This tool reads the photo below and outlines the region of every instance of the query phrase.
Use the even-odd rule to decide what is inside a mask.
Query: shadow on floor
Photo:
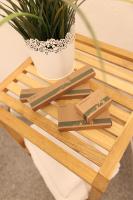
[[[2,129],[0,129],[0,200],[54,200],[53,196],[49,191],[39,173],[35,167],[31,159],[13,139]],[[103,197],[103,200],[133,200],[133,160],[132,162],[133,155],[131,155],[131,151],[130,146],[122,159],[120,173],[112,180],[106,193]]]

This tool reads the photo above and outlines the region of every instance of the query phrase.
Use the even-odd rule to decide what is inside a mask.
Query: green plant
[[[90,32],[95,44],[97,55],[99,59],[99,63],[100,63],[102,69],[104,70],[104,65],[100,49],[98,41],[94,31],[91,25],[88,20],[84,14],[79,8],[80,5],[85,1],[87,0],[81,0],[79,4],[78,3],[79,0],[15,0],[19,3],[17,4],[13,3],[13,1],[11,0],[7,0],[10,5],[11,6],[9,6],[4,3],[0,2],[1,3],[0,8],[2,10],[8,15],[6,16],[0,14],[3,18],[4,17],[1,21],[0,19],[0,26],[7,22],[8,22],[26,39],[28,39],[32,37],[28,36],[27,37],[20,31],[22,29],[23,30],[22,24],[15,25],[15,20],[17,19],[19,23],[23,19],[28,21],[30,17],[31,19],[37,20],[36,24],[40,24],[43,19],[43,24],[44,20],[42,16],[42,15],[37,16],[35,13],[26,13],[21,11],[23,11],[23,7],[21,10],[22,5],[26,5],[27,8],[25,9],[30,9],[30,6],[32,3],[46,1],[53,2],[51,1],[57,2],[57,1],[65,3],[62,5],[67,6],[67,8],[73,13],[72,17],[74,16],[75,12],[79,12],[78,13],[82,19],[88,30],[88,32]],[[133,4],[133,0],[116,0],[119,1],[124,1],[124,2]],[[58,39],[62,38],[62,37],[58,35],[58,37],[54,37],[53,35],[53,38]],[[46,38],[42,40],[44,40],[50,38],[52,37],[45,37]],[[46,31],[45,29],[41,32],[44,34],[44,31]],[[103,77],[106,81],[106,76],[105,78],[103,74]],[[70,25],[68,30],[70,30],[71,26]],[[19,17],[23,17],[22,19],[20,18],[19,20]],[[21,5],[19,8],[20,3]],[[28,2],[28,4],[25,3]],[[50,8],[46,9],[49,10],[49,9]],[[60,21],[62,19],[61,17]],[[44,38],[44,36],[43,34],[43,38]],[[68,18],[71,19],[73,18]],[[64,36],[65,38],[65,33]],[[33,12],[33,10],[31,11]],[[60,16],[59,14],[58,16]],[[19,29],[20,26],[20,30]],[[64,16],[65,18],[65,15]],[[10,22],[11,21],[13,22]]]
[[[33,38],[33,39],[37,38],[39,40],[44,40],[44,41],[50,38],[61,39],[61,38],[65,38],[66,33],[69,32],[71,27],[74,22],[75,12],[72,6],[68,5],[64,1],[60,0],[16,0],[16,2],[12,0],[6,0],[7,3],[3,2],[0,1],[0,10],[4,13],[0,15],[3,17],[8,16],[12,16],[9,23],[10,23],[13,28],[19,32],[24,38],[25,39]],[[69,0],[71,4],[76,5],[80,5],[85,1],[77,0]],[[15,19],[14,17],[16,13],[17,14],[18,12],[18,14]]]
[[[5,23],[9,22],[13,27],[15,29],[26,39],[33,38],[37,38],[38,40],[43,40],[44,41],[52,37],[56,39],[64,38],[67,31],[68,33],[73,23],[73,20],[75,16],[75,12],[79,12],[78,13],[87,27],[88,28],[88,32],[90,32],[94,41],[96,48],[97,54],[100,60],[101,66],[103,68],[103,64],[101,55],[97,39],[94,31],[91,25],[88,20],[85,16],[84,13],[78,8],[87,0],[16,0],[19,4],[15,4],[12,0],[7,0],[9,4],[9,5],[6,4],[0,1],[0,9],[5,12],[7,16],[5,16],[0,13],[0,14],[3,18],[0,22],[0,26],[4,24]],[[64,6],[67,8],[70,14],[68,20],[68,26],[66,33],[65,33],[65,31],[63,31],[63,35],[61,35],[61,30],[59,33],[59,29],[61,29],[61,25],[56,27],[55,32],[54,34],[45,35],[46,32],[48,27],[52,28],[53,24],[53,22],[51,25],[48,19],[49,24],[47,28],[47,19],[44,26],[44,23],[45,19],[43,17],[44,14],[39,15],[39,16],[35,13],[33,8],[36,4],[37,1],[38,5],[38,6],[42,4],[44,8],[44,6],[48,5],[41,2],[49,2],[49,6],[51,1],[52,4],[53,1],[58,5],[57,3],[62,2],[63,7],[62,10],[63,11]],[[30,28],[30,24],[33,25],[32,22],[38,23],[37,24],[35,32],[39,29],[37,27],[38,25],[40,29],[40,24],[42,24],[43,23],[42,27],[45,28],[41,30],[42,35],[42,39],[39,37],[32,36],[32,34],[36,34],[33,29],[31,31]],[[60,17],[61,12],[57,9],[58,11],[56,15],[55,14],[55,18]],[[51,12],[51,9],[50,11],[48,6],[47,8],[47,13]],[[64,22],[64,18],[66,19],[64,14],[63,22]],[[55,6],[54,8],[54,12],[56,10]],[[28,12],[32,10],[32,13]],[[64,24],[63,26],[62,30],[64,28]],[[27,12],[22,12],[22,11],[26,11]],[[60,18],[61,22],[62,18]],[[34,4],[30,3],[33,2]],[[25,28],[28,27],[28,29]]]

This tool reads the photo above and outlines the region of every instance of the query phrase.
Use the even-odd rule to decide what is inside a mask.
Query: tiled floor
[[[31,159],[12,139],[6,132],[0,129],[0,200],[54,200],[54,199],[49,191],[46,186],[34,165]],[[104,195],[103,200],[133,200],[133,165],[131,151],[130,146],[122,159],[120,173],[114,178],[110,185],[106,194]]]

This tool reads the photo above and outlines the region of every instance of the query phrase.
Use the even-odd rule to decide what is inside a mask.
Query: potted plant
[[[40,73],[46,77],[44,78],[53,79],[57,79],[62,78],[72,72],[73,68],[74,56],[74,40],[75,36],[74,29],[75,17],[75,13],[74,6],[79,6],[85,1],[77,0],[69,0],[71,5],[61,0],[18,0],[14,1],[12,0],[8,0],[5,2],[0,2],[0,9],[3,14],[0,14],[4,17],[12,14],[12,15],[16,13],[21,14],[16,17],[11,19],[9,22],[12,27],[21,34],[24,39],[28,49],[30,55],[35,65]]]
[[[85,16],[83,12],[78,8],[85,0],[7,0],[6,3],[0,1],[0,14],[3,18],[0,22],[0,26],[7,22],[9,22],[11,26],[21,34],[24,39],[26,43],[33,61],[38,69],[46,78],[51,79],[57,79],[62,78],[67,75],[73,70],[74,52],[74,30],[75,12],[77,11],[80,16],[85,24],[88,30],[91,34],[96,48],[97,55],[99,59],[99,64],[104,71],[104,66],[98,42],[95,33],[90,24],[88,20]],[[119,0],[124,1],[129,3],[133,3],[133,0]],[[2,10],[5,14],[1,14]]]

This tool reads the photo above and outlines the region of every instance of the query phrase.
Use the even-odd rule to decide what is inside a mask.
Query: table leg
[[[88,200],[101,200],[101,198],[103,193],[102,193],[96,189],[97,188],[92,187],[91,191],[90,191]]]
[[[131,146],[132,152],[133,154],[133,137],[131,141]]]

